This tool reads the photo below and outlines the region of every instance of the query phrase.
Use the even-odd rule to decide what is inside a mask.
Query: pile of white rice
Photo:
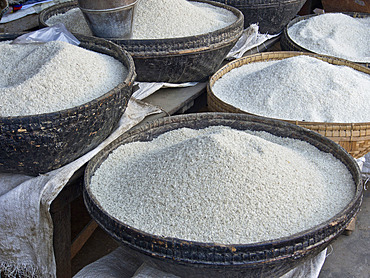
[[[88,50],[63,42],[54,41],[43,44],[12,44],[8,41],[0,43],[0,51],[1,55],[0,64],[0,117],[31,115],[54,112],[78,106],[86,103],[103,95],[123,81],[127,75],[127,70],[122,63],[110,56]]]
[[[227,127],[220,126],[197,130],[185,128],[168,132],[149,142],[136,142],[123,145],[110,154],[93,175],[90,186],[93,195],[108,214],[135,228],[154,235],[203,242],[212,242],[224,244],[246,244],[284,237],[309,229],[328,220],[346,207],[354,195],[354,183],[348,170],[342,163],[331,155],[320,151],[308,143],[299,140],[277,137],[265,132],[238,131]]]
[[[356,62],[369,63],[370,61],[370,17],[360,18],[356,18],[340,13],[330,13],[311,17],[305,20],[300,21],[291,26],[288,30],[288,36],[297,44],[302,47],[315,53],[333,56]]]
[[[136,13],[134,17],[133,28],[133,39],[157,39],[183,37],[198,35],[218,30],[227,26],[235,22],[237,18],[231,11],[204,3],[181,0],[140,0],[136,7]],[[92,34],[79,8],[75,8],[63,14],[59,14],[51,17],[45,22],[50,26],[57,23],[63,23],[69,31],[88,35]]]
[[[262,116],[288,120],[347,123],[370,122],[370,115],[368,111],[370,104],[370,75],[345,66],[336,66],[315,58],[301,55],[281,60],[251,63],[233,69],[216,81],[212,87],[212,93],[221,100],[244,111]]]

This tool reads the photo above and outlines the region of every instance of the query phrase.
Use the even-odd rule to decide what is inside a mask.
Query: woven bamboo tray
[[[229,104],[222,101],[213,94],[212,87],[217,80],[233,69],[249,63],[272,60],[279,60],[299,55],[308,55],[336,65],[345,65],[365,73],[370,74],[370,69],[355,63],[333,57],[303,52],[293,52],[286,51],[282,52],[269,52],[256,54],[248,56],[232,61],[220,69],[211,77],[207,87],[207,100],[210,111],[252,114],[241,110]],[[358,123],[336,123],[314,122],[297,121],[283,120],[306,128],[321,134],[339,144],[350,153],[353,157],[358,158],[363,156],[370,151],[370,122]]]
[[[282,33],[280,43],[282,50],[290,51],[294,51],[307,52],[311,53],[320,54],[309,50],[299,45],[290,38],[288,34],[288,29],[293,25],[303,20],[309,19],[310,18],[314,16],[318,16],[318,14],[311,14],[309,15],[301,16],[294,19],[290,21],[288,25],[284,28]],[[362,18],[369,17],[370,15],[370,14],[366,13],[350,12],[352,13],[346,12],[348,13],[342,13],[351,16],[355,18]],[[370,63],[358,63],[366,67],[370,67]]]
[[[125,133],[97,154],[87,165],[84,177],[83,198],[89,213],[99,226],[113,238],[122,244],[131,248],[133,253],[149,263],[164,271],[173,273],[181,277],[214,278],[237,277],[260,277],[277,278],[306,260],[317,255],[342,233],[347,225],[356,215],[362,202],[363,188],[359,168],[354,159],[337,144],[322,135],[289,123],[272,119],[244,114],[222,113],[202,113],[167,117],[154,121]],[[249,244],[222,244],[190,241],[182,239],[157,236],[144,232],[126,224],[109,214],[101,205],[92,192],[90,186],[91,178],[110,153],[123,144],[142,141],[149,141],[166,132],[184,127],[194,129],[202,129],[207,127],[221,125],[240,130],[265,131],[277,136],[297,139],[307,142],[322,151],[331,154],[343,163],[352,175],[355,184],[353,190],[354,196],[347,206],[335,216],[323,223],[313,228],[291,236],[269,241]]]
[[[121,46],[133,57],[137,76],[137,81],[148,82],[160,82],[179,83],[197,81],[206,81],[219,67],[229,52],[241,36],[243,31],[244,16],[240,11],[233,7],[211,1],[201,0],[197,0],[193,2],[200,2],[226,9],[232,12],[238,18],[235,22],[224,28],[204,34],[180,38],[160,39],[111,39],[111,41]],[[40,27],[47,27],[46,21],[51,17],[58,14],[62,14],[73,8],[77,8],[77,2],[68,2],[49,7],[40,13],[39,18],[39,23]]]
[[[127,67],[128,73],[124,81],[102,96],[82,105],[60,111],[35,115],[12,117],[0,117],[0,172],[17,173],[32,175],[49,172],[73,161],[96,147],[109,136],[116,126],[126,108],[128,101],[132,94],[133,83],[136,76],[133,61],[129,54],[117,45],[106,40],[79,35],[77,39],[81,42],[80,47],[114,57]],[[0,41],[13,40],[21,34],[0,34]]]

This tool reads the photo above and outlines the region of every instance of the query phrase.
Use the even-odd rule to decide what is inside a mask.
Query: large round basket
[[[212,91],[212,87],[217,80],[233,69],[251,63],[272,60],[280,60],[299,55],[306,55],[314,57],[335,65],[345,65],[365,73],[370,74],[370,69],[348,61],[332,57],[304,52],[287,52],[269,52],[256,54],[244,57],[233,61],[224,66],[211,77],[207,87],[207,97],[208,107],[210,111],[219,112],[242,113],[253,115],[253,114],[246,112],[220,100]],[[339,144],[347,150],[353,157],[357,158],[361,157],[370,151],[370,122],[358,123],[339,123],[298,121],[284,120],[285,121],[307,128],[323,135]]]
[[[148,82],[162,82],[179,83],[195,81],[204,81],[218,69],[229,52],[236,43],[242,34],[244,18],[242,13],[235,8],[219,3],[203,0],[198,0],[195,2],[200,2],[223,8],[232,12],[238,18],[235,22],[224,28],[205,34],[187,37],[166,39],[147,39],[143,40],[133,39],[111,39],[113,42],[118,44],[131,54],[134,60],[137,77],[137,81]],[[73,8],[77,8],[77,2],[69,2],[67,3],[55,5],[41,12],[39,16],[40,27],[47,27],[46,20],[55,15],[64,13]]]
[[[362,200],[363,190],[359,169],[354,159],[337,144],[315,132],[281,121],[243,114],[221,113],[203,113],[201,114],[192,114],[169,117],[154,121],[125,134],[108,146],[89,162],[85,171],[83,194],[85,204],[90,214],[102,228],[112,237],[119,242],[133,249],[135,253],[149,263],[162,270],[173,273],[181,277],[279,277],[306,260],[315,256],[325,248],[342,233],[349,222],[354,218],[358,211]],[[201,129],[211,126],[220,126],[228,126],[240,130],[266,131],[277,136],[293,138],[305,141],[326,153],[330,153],[344,164],[351,173],[355,185],[353,189],[354,197],[342,211],[327,221],[313,228],[291,236],[269,241],[249,244],[224,245],[220,244],[189,241],[176,238],[161,237],[146,233],[127,225],[108,214],[92,193],[90,186],[91,178],[110,153],[120,145],[140,141],[149,141],[166,132],[185,127],[193,129]]]
[[[217,2],[223,3],[234,7],[238,9],[243,13],[244,17],[244,27],[246,28],[255,23],[259,24],[259,33],[279,34],[291,19],[295,17],[306,1],[307,0],[268,0],[264,1],[258,0],[214,0]]]
[[[318,14],[312,14],[308,15],[302,16],[292,19],[289,23],[283,30],[281,37],[280,44],[282,50],[289,51],[294,51],[307,52],[312,53],[319,54],[321,53],[316,53],[303,47],[299,45],[290,38],[288,34],[288,29],[295,24],[303,20],[305,20],[315,16],[318,16]],[[370,14],[364,13],[358,13],[356,12],[348,13],[349,12],[343,14],[345,14],[351,16],[355,18],[362,18],[369,17],[370,15]],[[358,63],[366,67],[370,67],[370,63]],[[349,32],[352,30],[348,30]]]
[[[20,173],[31,175],[48,172],[71,162],[94,148],[110,135],[126,109],[127,103],[132,94],[132,88],[135,77],[134,64],[130,55],[117,45],[111,42],[101,39],[82,36],[77,36],[81,43],[80,47],[111,56],[120,61],[128,70],[128,74],[124,81],[102,96],[83,105],[56,112],[36,115],[12,117],[0,117],[0,172]],[[0,34],[0,41],[13,40],[21,34]]]

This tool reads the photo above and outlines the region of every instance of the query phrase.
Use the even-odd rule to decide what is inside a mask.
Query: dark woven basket
[[[218,69],[224,59],[240,37],[243,31],[243,14],[238,10],[229,6],[211,1],[197,0],[197,2],[201,2],[226,9],[234,13],[237,19],[234,23],[226,27],[216,31],[200,35],[180,38],[164,39],[135,40],[119,39],[112,39],[112,41],[118,44],[131,54],[134,60],[137,77],[137,81],[148,82],[163,82],[178,83],[194,81],[204,81]],[[77,2],[71,2],[53,6],[41,12],[39,16],[40,27],[44,27],[49,26],[45,23],[49,18],[57,14],[65,13],[69,10],[77,7]]]
[[[321,53],[316,53],[300,46],[291,39],[288,34],[288,29],[293,25],[296,23],[300,22],[300,21],[308,19],[314,16],[318,16],[318,14],[309,14],[311,15],[300,16],[290,21],[289,23],[284,29],[281,36],[280,45],[282,50],[289,51],[294,51],[307,52],[312,53],[319,54]],[[355,12],[349,13],[347,12],[342,14],[346,14],[355,18],[362,18],[369,17],[370,15],[370,14],[366,13],[359,13]],[[368,67],[370,67],[370,63],[357,63],[359,64]],[[352,30],[348,30],[349,33]]]
[[[244,17],[244,27],[246,28],[251,25],[249,24],[258,23],[259,27],[259,32],[262,33],[276,34],[281,32],[291,19],[295,17],[306,1],[307,0],[214,0],[214,1],[226,4],[234,7],[238,9],[243,13]]]
[[[204,113],[202,114],[192,114],[169,117],[157,120],[123,135],[98,154],[89,162],[85,171],[83,195],[86,206],[90,214],[103,229],[112,237],[119,242],[137,251],[135,253],[151,264],[165,271],[171,272],[181,277],[279,277],[306,260],[315,256],[325,248],[342,233],[349,222],[354,218],[358,211],[362,200],[363,188],[358,165],[351,156],[347,154],[343,148],[321,135],[295,125],[280,121],[243,114],[219,113]],[[223,125],[242,130],[266,131],[277,136],[299,139],[307,142],[324,152],[332,154],[346,166],[352,175],[355,185],[353,189],[355,195],[349,204],[339,213],[327,221],[313,228],[291,236],[269,241],[251,244],[226,245],[188,241],[175,238],[167,238],[148,234],[127,225],[112,217],[104,210],[91,192],[90,185],[91,178],[110,153],[122,144],[138,141],[149,141],[166,132],[184,127],[198,129],[216,125]]]
[[[132,88],[135,77],[134,64],[130,55],[118,46],[106,40],[82,36],[77,36],[81,43],[80,47],[112,56],[124,64],[128,69],[128,74],[124,81],[102,96],[83,105],[61,111],[36,115],[12,117],[0,117],[0,172],[20,173],[31,175],[48,172],[71,162],[90,151],[107,138],[115,127],[126,109],[127,103],[132,93]],[[19,34],[0,34],[0,41],[15,39]]]

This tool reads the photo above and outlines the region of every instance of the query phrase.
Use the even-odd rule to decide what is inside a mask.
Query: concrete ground
[[[319,278],[370,278],[370,193],[369,189],[364,191],[364,196],[360,211],[357,217],[355,230],[348,236],[342,235],[328,248],[328,254],[321,272]],[[370,187],[370,180],[366,185]]]
[[[318,278],[370,278],[370,194],[369,190],[365,190],[361,209],[357,217],[355,230],[349,235],[342,235],[329,246],[326,260]],[[103,256],[111,252],[120,245],[110,238],[107,234],[98,227],[89,239],[85,245],[79,252],[72,261],[72,274],[77,273],[80,269]],[[88,220],[82,220],[88,218],[87,212],[84,209],[83,201],[79,199],[75,205],[76,213],[80,214],[76,221],[80,223]],[[370,186],[370,180],[367,185]]]

